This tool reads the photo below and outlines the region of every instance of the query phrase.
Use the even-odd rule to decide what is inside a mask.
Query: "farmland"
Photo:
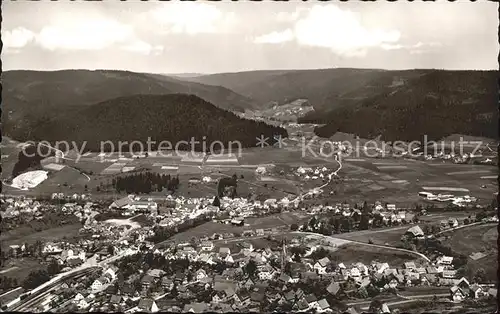
[[[482,225],[478,225],[454,232],[444,233],[451,238],[446,240],[449,246],[456,252],[468,256],[473,253],[480,252],[486,254],[486,256],[476,260],[474,260],[469,257],[467,266],[469,273],[474,274],[479,269],[485,269],[487,279],[492,279],[496,278],[498,249],[497,242],[498,233],[496,224],[486,224]]]
[[[198,197],[215,194],[215,183],[204,183],[188,186],[187,181],[193,178],[200,180],[203,176],[210,176],[214,182],[221,177],[236,174],[238,178],[238,195],[245,197],[251,194],[260,195],[262,199],[271,198],[281,198],[288,195],[297,195],[318,184],[313,181],[304,181],[291,173],[299,166],[333,168],[338,166],[333,157],[329,158],[318,156],[308,153],[304,156],[301,147],[293,146],[278,147],[249,148],[232,155],[208,156],[206,162],[202,156],[187,156],[182,152],[152,152],[146,157],[134,158],[130,153],[100,155],[96,153],[87,153],[77,162],[66,159],[64,168],[58,171],[51,171],[47,180],[27,194],[49,194],[53,192],[74,193],[85,193],[85,187],[96,197],[104,196],[113,197],[113,191],[101,188],[110,183],[114,177],[124,175],[123,171],[148,171],[179,176],[181,185],[176,194],[188,197]],[[496,187],[493,179],[485,179],[498,172],[494,166],[444,163],[433,161],[424,161],[399,158],[355,158],[350,156],[343,159],[342,169],[339,173],[340,180],[326,187],[321,197],[323,202],[340,202],[348,200],[352,203],[380,201],[410,207],[417,203],[429,204],[431,202],[418,197],[418,192],[425,190],[463,195],[468,194],[478,198],[480,202],[490,202]],[[258,166],[269,165],[268,169],[277,169],[262,177],[256,176],[255,171]],[[5,186],[5,192],[15,194],[20,192]],[[41,163],[48,164],[54,163],[54,157]],[[80,173],[80,170],[85,172],[90,179]],[[158,196],[165,193],[152,193]]]
[[[194,237],[198,238],[206,236],[209,237],[215,233],[219,234],[226,233],[241,233],[247,230],[266,229],[270,228],[283,227],[289,228],[289,225],[293,223],[300,223],[306,220],[307,217],[302,216],[298,213],[282,213],[280,214],[263,217],[249,218],[245,219],[245,225],[240,227],[218,222],[211,221],[196,227],[175,235],[169,240],[174,241],[188,241]]]
[[[420,260],[416,256],[409,253],[401,252],[393,250],[388,250],[384,248],[374,247],[365,245],[350,243],[339,247],[334,253],[333,257],[337,262],[341,262],[347,265],[358,262],[370,265],[369,264],[374,261],[383,263],[386,262],[390,265],[399,266],[408,261],[416,261]]]
[[[31,228],[27,226],[23,226],[6,232],[2,232],[0,239],[2,243],[2,247],[7,247],[10,245],[16,244],[20,245],[24,243],[33,243],[38,240],[43,241],[56,241],[65,238],[69,239],[78,235],[79,230],[82,226],[81,223],[76,223],[74,224],[60,226],[37,232],[36,232]]]

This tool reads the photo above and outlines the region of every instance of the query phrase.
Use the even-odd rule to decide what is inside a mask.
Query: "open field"
[[[495,251],[498,250],[496,240],[498,235],[496,223],[490,223],[492,224],[475,225],[462,230],[452,231],[444,233],[443,235],[451,236],[449,243],[453,249],[455,251],[462,254],[468,255],[475,252],[484,252],[496,255]]]
[[[245,225],[240,227],[222,223],[211,221],[176,235],[169,239],[171,241],[188,241],[193,237],[198,237],[210,236],[217,232],[218,234],[225,233],[240,233],[240,234],[246,230],[251,230],[272,228],[279,227],[287,227],[293,223],[302,223],[308,219],[308,217],[300,216],[300,213],[282,213],[280,214],[263,217],[249,218],[245,219]]]
[[[451,237],[447,242],[455,252],[468,256],[473,253],[478,252],[486,254],[486,256],[476,260],[474,260],[469,257],[468,262],[468,270],[472,275],[480,268],[484,269],[488,278],[492,280],[496,279],[498,250],[497,241],[498,234],[496,222],[490,224],[478,225],[466,228],[467,229],[458,230],[445,233],[444,235],[450,235]]]
[[[40,263],[40,261],[34,258],[9,258],[0,269],[0,271],[5,269],[5,270],[13,267],[17,267],[7,272],[0,275],[3,276],[17,279],[20,285],[24,279],[28,276],[30,272],[35,271],[46,268],[46,266]]]
[[[371,240],[374,244],[378,245],[382,245],[397,246],[401,244],[401,236],[413,225],[406,225],[402,226],[380,229],[376,229],[339,234],[335,235],[335,237],[343,239],[362,242],[367,243]]]
[[[294,168],[301,166],[336,168],[337,164],[333,158],[316,157],[309,154],[303,158],[301,149],[265,147],[244,149],[240,155],[235,156],[209,157],[202,167],[203,156],[190,156],[186,157],[184,153],[164,152],[137,159],[131,159],[129,154],[112,154],[104,158],[118,162],[121,168],[112,166],[112,162],[103,162],[95,152],[81,158],[79,162],[65,161],[66,166],[76,167],[89,173],[90,181],[77,170],[66,167],[59,171],[50,173],[47,180],[34,189],[21,194],[49,194],[53,192],[74,193],[85,193],[85,185],[95,198],[112,196],[112,191],[96,192],[97,186],[108,184],[114,177],[123,175],[123,167],[133,172],[147,170],[163,174],[180,175],[181,186],[177,194],[190,197],[204,196],[215,191],[215,184],[205,184],[189,187],[186,182],[192,178],[200,179],[208,174],[215,180],[221,177],[238,174],[238,195],[246,197],[251,193],[259,195],[263,198],[281,198],[290,194],[295,195],[320,184],[321,180],[302,181],[299,177],[288,176]],[[351,202],[378,201],[397,204],[399,206],[413,206],[417,202],[425,204],[431,203],[417,195],[425,188],[440,188],[457,195],[466,194],[479,198],[480,202],[489,203],[497,189],[494,181],[484,181],[484,173],[489,172],[493,174],[497,172],[496,166],[474,165],[463,165],[446,163],[446,167],[434,167],[435,161],[408,160],[400,158],[343,158],[343,167],[339,174],[341,180],[326,187],[321,199],[326,202],[341,202],[347,200]],[[284,175],[266,174],[263,180],[255,175],[255,170],[258,166],[269,164],[284,170]],[[20,194],[12,188],[5,187],[5,193]],[[455,173],[467,173],[467,180]],[[8,168],[12,161],[7,161],[4,169]],[[111,169],[113,173],[107,174],[105,169]],[[447,203],[435,203],[445,207]]]
[[[365,264],[369,264],[374,261],[383,263],[386,262],[392,267],[401,267],[405,262],[412,261],[419,262],[415,255],[403,252],[399,252],[394,250],[388,250],[384,248],[380,248],[351,243],[341,246],[332,254],[336,262],[341,262],[347,265],[354,263],[361,262]]]
[[[6,248],[10,245],[16,244],[20,245],[24,243],[33,243],[38,240],[43,241],[50,241],[61,240],[63,237],[70,238],[78,235],[79,229],[83,226],[79,223],[75,223],[77,224],[66,225],[45,230],[38,232],[33,232],[34,230],[28,227],[20,227],[20,228],[4,232],[0,235],[1,245],[2,243],[2,248]]]

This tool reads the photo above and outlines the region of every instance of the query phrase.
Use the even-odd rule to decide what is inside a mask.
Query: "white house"
[[[214,249],[214,245],[213,242],[209,241],[203,241],[201,244],[201,250],[204,251],[211,251]]]
[[[326,269],[330,261],[328,257],[326,257],[319,260],[315,263],[313,268],[319,273],[317,274],[326,274]]]
[[[196,272],[196,279],[199,281],[207,277],[207,275],[205,271],[206,270],[201,269]]]
[[[102,291],[105,287],[106,284],[108,284],[108,280],[106,277],[102,276],[101,276],[92,283],[91,288],[92,292],[98,292]]]
[[[453,261],[453,257],[449,256],[440,256],[442,257],[438,257],[436,261],[436,264],[440,265],[444,265],[447,266],[451,265]]]
[[[454,286],[450,288],[450,296],[453,302],[460,302],[464,300],[466,298],[466,294],[464,293],[462,289],[456,286]]]

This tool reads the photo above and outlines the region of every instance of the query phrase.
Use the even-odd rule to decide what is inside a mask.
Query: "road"
[[[0,274],[3,274],[16,269],[20,267],[15,266],[13,267],[11,267],[7,269],[0,271]]]

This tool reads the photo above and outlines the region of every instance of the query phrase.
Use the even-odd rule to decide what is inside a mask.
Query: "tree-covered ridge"
[[[326,114],[304,117],[301,122],[312,122],[327,123],[326,126],[318,127],[315,131],[318,136],[328,137],[339,131],[356,134],[364,138],[372,138],[382,134],[382,139],[391,141],[400,140],[422,140],[425,133],[430,139],[439,139],[455,133],[495,138],[498,133],[497,112],[497,73],[493,71],[434,71],[412,79],[399,87],[366,99],[353,106],[346,106],[335,109]]]
[[[174,149],[179,142],[178,149],[191,149],[191,144],[182,141],[190,142],[192,138],[201,143],[194,146],[195,151],[210,150],[210,144],[219,141],[224,145],[225,151],[232,147],[233,153],[237,153],[238,147],[236,141],[240,142],[242,147],[252,147],[256,145],[256,137],[263,135],[269,138],[269,144],[274,144],[274,135],[288,136],[285,129],[269,125],[265,123],[243,119],[231,112],[223,110],[196,96],[183,94],[170,94],[168,95],[136,95],[116,98],[51,118],[44,119],[40,118],[32,120],[25,129],[17,134],[17,138],[21,140],[75,141],[81,147],[86,141],[85,150],[100,151],[102,142],[111,141],[117,148],[120,141],[130,143],[137,140],[143,143],[143,148],[147,149],[147,141],[151,140],[151,147],[154,151],[162,141],[169,141]],[[220,144],[214,145],[213,149],[220,149]],[[125,145],[121,147],[128,151],[129,147]],[[160,148],[169,148],[166,143]],[[139,145],[135,145],[134,150],[138,150]],[[205,142],[207,147],[202,147]]]

